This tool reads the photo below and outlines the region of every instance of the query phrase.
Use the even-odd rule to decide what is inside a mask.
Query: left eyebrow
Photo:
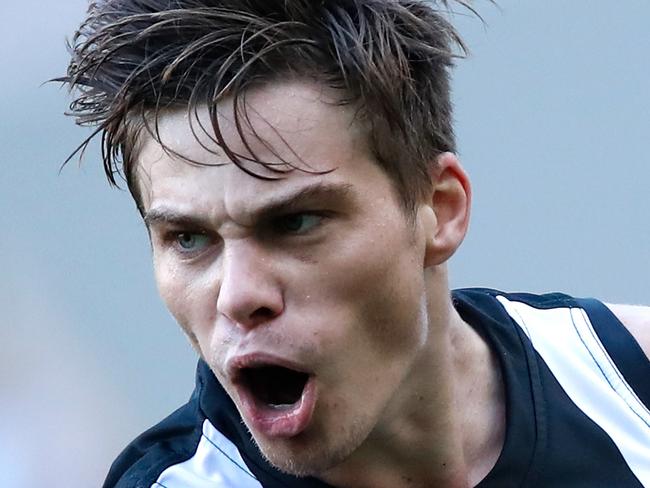
[[[303,206],[317,202],[334,202],[338,204],[352,203],[354,202],[351,184],[339,183],[317,183],[304,187],[293,193],[286,195],[275,196],[252,211],[253,221],[262,220],[279,215],[302,210]]]

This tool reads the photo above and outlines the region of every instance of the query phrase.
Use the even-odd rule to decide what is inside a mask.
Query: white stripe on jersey
[[[169,467],[163,471],[151,488],[218,488],[262,488],[261,484],[257,481],[244,462],[235,445],[222,434],[206,419],[202,427],[202,434],[195,453],[189,460]]]
[[[644,487],[650,487],[650,412],[640,401],[616,367],[598,338],[585,311],[579,308],[538,309],[521,302],[511,301],[499,295],[498,300],[528,336],[536,350],[574,404],[593,421],[603,429],[616,445],[631,470]]]

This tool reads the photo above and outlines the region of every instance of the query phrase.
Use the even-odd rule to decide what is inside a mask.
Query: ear
[[[443,153],[438,158],[436,164],[431,173],[432,185],[432,191],[428,201],[424,202],[419,209],[420,220],[425,233],[425,252],[424,263],[425,267],[439,265],[447,261],[459,247],[465,236],[468,228],[471,203],[471,188],[468,177],[456,156],[451,153]]]

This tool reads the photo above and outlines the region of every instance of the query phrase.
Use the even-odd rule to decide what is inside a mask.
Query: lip
[[[305,366],[291,360],[263,352],[258,353],[251,353],[233,357],[226,363],[226,373],[233,383],[237,384],[241,382],[241,370],[245,368],[251,368],[265,366],[278,366],[304,373],[312,376],[312,374]]]
[[[298,435],[308,428],[311,421],[317,400],[317,389],[314,375],[303,366],[292,361],[265,353],[255,353],[235,357],[228,361],[227,372],[232,383],[236,390],[241,408],[241,413],[250,429],[269,438],[290,438]],[[272,407],[259,401],[244,384],[241,372],[243,368],[261,367],[262,366],[279,366],[310,375],[299,400],[291,405],[279,407]]]

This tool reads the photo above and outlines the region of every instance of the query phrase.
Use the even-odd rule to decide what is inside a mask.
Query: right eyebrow
[[[209,220],[204,218],[191,215],[176,211],[167,207],[158,207],[149,210],[145,213],[144,220],[145,224],[149,229],[153,226],[164,224],[169,224],[181,227],[203,229],[208,228],[210,224]]]

